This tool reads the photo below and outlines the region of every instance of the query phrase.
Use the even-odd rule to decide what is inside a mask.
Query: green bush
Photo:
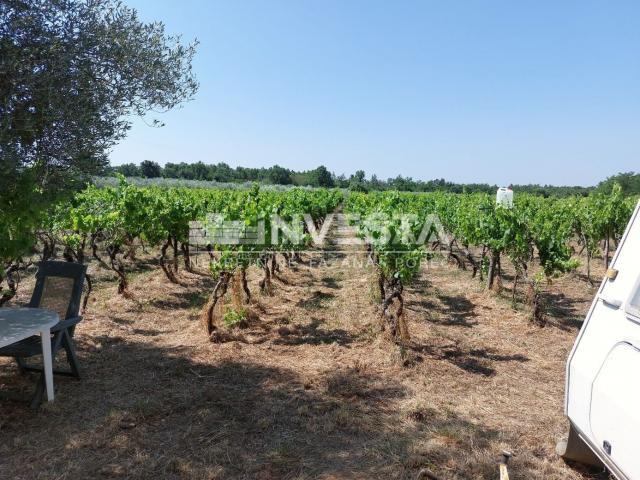
[[[240,327],[246,325],[247,315],[247,311],[243,308],[239,308],[227,307],[224,314],[223,319],[224,324],[229,328]]]

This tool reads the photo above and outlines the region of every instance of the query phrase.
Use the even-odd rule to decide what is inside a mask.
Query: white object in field
[[[57,313],[49,310],[34,308],[0,308],[0,347],[7,346],[35,335],[40,335],[41,339],[47,398],[49,402],[53,401],[54,397],[51,344],[51,339],[50,328],[59,323],[59,317]]]
[[[506,208],[513,208],[513,197],[514,195],[513,190],[507,187],[500,187],[497,191],[496,201],[497,205],[500,205]]]
[[[569,357],[566,375],[566,395],[565,412],[579,441],[584,442],[609,468],[616,477],[622,480],[640,479],[640,456],[637,451],[640,438],[640,383],[637,376],[640,371],[640,203],[634,213],[611,264],[611,269],[619,272],[611,278],[605,278],[585,320]]]

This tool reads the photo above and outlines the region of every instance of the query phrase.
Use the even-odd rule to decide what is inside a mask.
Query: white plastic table
[[[34,335],[40,335],[41,339],[47,398],[50,403],[54,398],[50,329],[59,322],[59,317],[57,313],[49,310],[33,308],[0,308],[0,348],[17,342]]]

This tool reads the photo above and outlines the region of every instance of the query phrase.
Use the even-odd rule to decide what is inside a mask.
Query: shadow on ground
[[[129,342],[119,337],[97,337],[78,345],[84,372],[84,380],[57,379],[57,400],[34,413],[18,401],[0,405],[0,429],[2,433],[0,478],[68,478],[225,478],[234,479],[318,477],[337,478],[412,478],[425,463],[451,462],[456,454],[420,444],[425,433],[452,436],[459,442],[477,447],[498,434],[452,414],[416,411],[407,420],[391,405],[408,394],[402,385],[372,373],[349,369],[327,372],[310,380],[286,369],[263,366],[248,361],[228,360],[210,365],[190,361],[190,348],[157,348],[152,345]],[[0,369],[0,386],[18,393],[31,391],[33,377],[22,377],[14,367],[4,363]],[[473,467],[491,469],[491,464]]]
[[[323,307],[325,303],[336,297],[333,293],[322,292],[318,290],[312,293],[309,297],[302,299],[296,303],[296,306],[304,309],[309,310],[319,309]]]
[[[425,312],[428,314],[427,318],[427,322],[445,326],[457,326],[470,328],[478,324],[474,319],[478,316],[474,309],[474,304],[468,299],[461,295],[446,295],[441,293],[436,295],[437,301],[429,298],[415,299],[411,299],[406,302],[407,308],[419,313]]]
[[[408,348],[417,353],[427,355],[433,358],[447,361],[459,368],[469,373],[480,375],[488,377],[493,375],[497,372],[494,367],[495,363],[504,362],[525,362],[529,360],[526,356],[518,354],[512,355],[506,355],[500,354],[485,348],[466,348],[458,344],[452,343],[443,345],[424,345],[410,344]]]
[[[543,295],[543,303],[545,307],[547,315],[547,323],[566,331],[577,330],[581,328],[584,318],[584,314],[583,310],[576,300],[570,298],[562,293],[557,293],[545,292]]]
[[[322,328],[323,321],[317,318],[312,318],[311,323],[304,325],[295,325],[291,327],[284,326],[278,329],[279,336],[273,340],[273,343],[279,345],[300,345],[304,344],[313,345],[330,344],[335,343],[339,345],[344,346],[351,344],[356,338],[356,336],[344,329],[329,329]]]

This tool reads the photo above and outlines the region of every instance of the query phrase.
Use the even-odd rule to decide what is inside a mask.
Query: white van
[[[565,413],[570,421],[570,433],[568,440],[558,443],[557,452],[565,458],[594,465],[606,465],[619,480],[640,480],[640,203],[633,215],[609,269],[588,314],[569,357],[566,373],[566,390]]]

